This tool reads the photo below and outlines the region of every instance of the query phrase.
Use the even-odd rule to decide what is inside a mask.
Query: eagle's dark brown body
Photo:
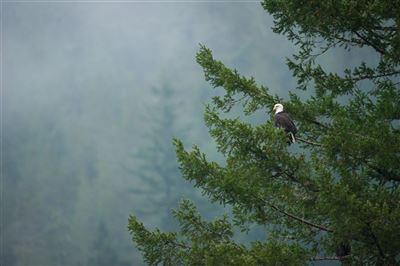
[[[289,116],[285,111],[282,111],[275,114],[274,122],[276,127],[278,127],[284,129],[285,131],[286,132],[291,134],[291,137],[290,142],[294,143],[295,141],[295,134],[297,133],[297,129],[291,118]]]

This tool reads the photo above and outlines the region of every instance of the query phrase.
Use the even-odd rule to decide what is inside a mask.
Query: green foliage
[[[128,229],[132,233],[133,239],[139,249],[144,255],[145,262],[152,266],[161,263],[168,265],[261,265],[304,265],[304,260],[307,254],[301,246],[272,240],[266,243],[256,242],[248,249],[244,246],[236,243],[230,238],[233,236],[232,226],[228,221],[226,215],[211,222],[207,222],[203,220],[193,204],[187,200],[183,200],[179,209],[174,211],[174,215],[180,224],[180,233],[163,233],[157,229],[151,232],[144,227],[134,216],[130,216]]]
[[[275,19],[274,31],[285,35],[299,47],[298,53],[288,60],[288,65],[297,81],[297,89],[308,90],[310,97],[302,101],[293,89],[289,94],[289,100],[283,101],[281,96],[270,94],[267,87],[258,86],[253,78],[246,78],[214,59],[210,49],[201,46],[196,58],[204,70],[206,80],[214,87],[222,87],[226,93],[221,97],[215,97],[205,111],[205,122],[221,153],[225,156],[226,161],[224,165],[209,161],[196,145],[188,152],[180,140],[175,140],[177,158],[184,178],[195,183],[211,201],[233,206],[233,220],[224,217],[209,223],[203,220],[191,203],[184,201],[174,215],[181,224],[179,233],[150,232],[132,216],[129,222],[129,230],[148,264],[231,265],[303,265],[314,260],[339,260],[345,264],[368,265],[392,265],[399,263],[400,253],[400,189],[400,93],[398,77],[400,73],[399,36],[400,4],[392,1],[331,1],[265,0],[262,5]],[[260,125],[252,125],[237,118],[228,118],[222,113],[229,113],[233,106],[241,105],[246,116],[258,110],[270,110],[276,102],[281,102],[299,126],[297,151],[286,144],[286,136],[269,121]],[[316,60],[327,51],[339,47],[349,50],[368,49],[379,59],[375,66],[364,62],[353,69],[344,69],[342,73],[328,73]],[[264,241],[252,243],[248,246],[236,243],[233,238],[233,225],[247,232],[250,223],[266,226],[268,235]]]

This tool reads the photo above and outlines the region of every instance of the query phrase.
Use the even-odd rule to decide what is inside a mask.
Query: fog
[[[6,265],[142,265],[142,260],[127,231],[127,217],[133,213],[150,228],[158,227],[168,230],[176,228],[169,210],[177,206],[182,197],[193,199],[207,219],[225,211],[221,206],[208,204],[198,191],[180,177],[171,138],[178,137],[189,147],[197,143],[211,160],[221,160],[202,122],[204,106],[217,91],[205,82],[202,70],[194,61],[200,43],[212,49],[215,57],[244,75],[254,76],[257,82],[268,86],[272,92],[287,98],[288,90],[297,86],[285,64],[285,58],[294,53],[295,47],[283,37],[271,32],[272,20],[257,2],[111,2],[70,1],[14,2],[2,2],[2,142],[2,262]],[[262,122],[269,117],[266,110],[254,119]],[[325,59],[327,64],[334,59],[332,54]]]

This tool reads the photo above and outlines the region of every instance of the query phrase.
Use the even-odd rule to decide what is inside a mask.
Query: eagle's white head
[[[283,105],[279,103],[278,103],[274,105],[273,110],[274,112],[275,110],[275,114],[276,114],[283,111],[284,109],[283,110]]]

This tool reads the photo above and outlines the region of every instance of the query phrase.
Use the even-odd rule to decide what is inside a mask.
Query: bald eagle
[[[285,131],[286,132],[290,134],[290,138],[289,143],[295,143],[295,134],[297,133],[297,129],[294,123],[287,113],[283,110],[283,105],[278,103],[274,105],[273,111],[275,111],[274,123],[276,127],[284,129]]]

